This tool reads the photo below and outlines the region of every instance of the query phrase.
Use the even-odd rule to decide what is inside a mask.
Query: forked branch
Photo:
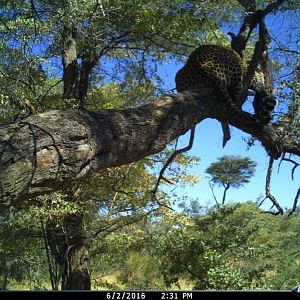
[[[283,210],[282,208],[276,199],[271,193],[271,189],[270,186],[273,168],[274,160],[273,158],[270,158],[268,168],[266,179],[265,190],[265,196],[264,198],[259,205],[259,206],[267,199],[269,199],[272,203],[273,204],[271,208],[270,208],[271,210],[274,206],[277,208],[277,212],[269,211],[264,212],[276,215],[281,214],[281,215],[283,214]]]
[[[191,130],[190,135],[189,144],[185,147],[174,151],[172,154],[168,159],[164,165],[161,170],[155,186],[152,193],[153,193],[153,199],[156,199],[156,193],[158,189],[159,185],[161,181],[162,180],[167,181],[165,182],[172,183],[164,177],[164,173],[165,171],[178,155],[184,153],[188,151],[192,148],[194,140],[195,128],[194,126]]]

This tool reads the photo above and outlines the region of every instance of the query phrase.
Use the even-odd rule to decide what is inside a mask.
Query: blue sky
[[[188,186],[184,188],[177,188],[176,192],[180,196],[187,196],[199,200],[201,205],[211,205],[215,204],[208,182],[207,174],[205,174],[205,169],[220,156],[227,155],[233,155],[248,156],[257,163],[256,172],[250,183],[239,189],[229,189],[226,202],[246,201],[249,200],[255,201],[259,196],[264,195],[265,187],[265,179],[267,171],[269,159],[266,152],[259,142],[248,150],[246,144],[241,138],[250,136],[231,126],[231,132],[232,138],[227,144],[225,148],[222,148],[222,131],[219,122],[215,120],[206,120],[197,125],[194,145],[189,154],[201,157],[201,161],[198,166],[194,166],[191,171],[199,177],[200,181],[192,187]],[[291,172],[293,165],[287,162],[282,162],[281,166],[278,173],[278,168],[279,160],[274,163],[271,185],[271,192],[283,208],[291,208],[297,191],[299,187],[300,177],[300,168],[296,169],[294,176],[294,180],[291,179]],[[173,60],[163,64],[159,69],[159,73],[166,83],[165,88],[168,90],[175,88],[175,74],[181,68],[182,64],[176,64]],[[179,139],[178,147],[182,148],[188,144],[189,133]],[[215,187],[215,193],[218,199],[221,199],[223,189]],[[267,210],[272,206],[271,202],[267,199],[261,207]]]
[[[197,126],[196,134],[193,148],[189,153],[200,157],[201,161],[199,165],[193,167],[191,171],[200,177],[200,181],[192,187],[181,188],[177,193],[183,196],[188,196],[191,198],[198,198],[201,204],[214,204],[214,202],[205,172],[206,168],[219,157],[226,155],[235,155],[248,156],[257,163],[256,173],[251,182],[244,187],[237,190],[229,190],[227,198],[227,201],[242,201],[251,200],[255,201],[260,195],[264,193],[265,180],[268,164],[268,158],[266,152],[259,144],[246,151],[246,143],[242,141],[242,137],[248,136],[235,128],[231,128],[232,138],[223,150],[222,145],[222,131],[219,122],[215,120],[206,120]],[[291,207],[299,185],[300,180],[300,168],[296,169],[294,181],[291,180],[291,168],[294,166],[289,163],[283,162],[278,175],[277,168],[278,162],[275,163],[272,181],[272,192],[283,207]],[[299,20],[299,14],[290,12],[286,14],[274,15],[268,16],[267,20],[268,26],[273,30],[273,36],[277,39],[272,41],[275,47],[288,46],[287,39],[291,45],[300,42],[297,30],[291,30],[289,23],[291,21]],[[159,67],[159,74],[165,81],[165,90],[169,90],[175,88],[175,74],[181,68],[182,64],[177,64],[173,61],[167,61]],[[180,148],[188,144],[188,135],[180,138],[178,145]],[[223,32],[232,31],[237,32],[238,29],[234,23],[232,28],[224,28]],[[43,51],[45,47],[39,44],[36,49],[38,54]],[[216,189],[216,195],[220,199],[222,193],[222,189]],[[61,59],[57,60],[53,59],[52,62],[57,68],[56,63],[61,64]],[[267,199],[263,208],[269,209],[270,203]],[[58,73],[62,69],[58,67]],[[286,56],[285,59],[290,60]]]
[[[235,155],[248,156],[253,160],[257,162],[256,172],[250,183],[239,189],[230,189],[227,196],[227,202],[245,201],[250,200],[255,201],[260,195],[264,194],[265,186],[265,178],[268,166],[269,159],[265,150],[261,147],[259,143],[248,150],[246,144],[242,141],[242,137],[248,136],[235,128],[231,127],[232,138],[223,150],[222,145],[222,130],[217,120],[207,120],[197,125],[194,145],[190,153],[201,158],[200,164],[192,168],[192,172],[200,177],[199,182],[191,187],[180,188],[178,195],[188,196],[192,198],[198,198],[202,205],[211,204],[215,204],[208,182],[207,174],[205,172],[206,168],[219,157],[226,155]],[[293,166],[287,162],[282,162],[281,166],[278,173],[278,160],[274,165],[271,188],[271,192],[284,209],[286,207],[291,208],[299,185],[300,177],[299,170],[295,172],[294,180],[291,179],[291,170]],[[180,138],[179,146],[187,145],[188,139],[187,135]],[[223,189],[219,188],[215,188],[215,193],[218,199],[221,199]],[[263,206],[264,209],[269,209],[271,205],[270,201],[266,200]]]

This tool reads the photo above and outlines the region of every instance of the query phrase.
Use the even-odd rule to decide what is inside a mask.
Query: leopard
[[[276,98],[264,88],[264,78],[263,74],[259,72],[255,72],[250,84],[249,89],[253,90],[255,94],[254,100],[252,104],[254,110],[254,114],[245,114],[242,110],[242,106],[245,101],[243,80],[247,71],[247,64],[236,51],[228,47],[216,45],[201,45],[192,52],[188,58],[186,64],[176,73],[175,80],[177,92],[182,92],[195,87],[201,82],[205,82],[212,83],[219,91],[224,99],[225,105],[233,114],[237,118],[247,123],[264,125],[268,124],[272,118],[272,113],[277,104]]]

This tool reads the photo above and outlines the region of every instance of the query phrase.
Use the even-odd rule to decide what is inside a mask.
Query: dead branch
[[[269,213],[274,215],[283,214],[283,210],[279,203],[277,201],[275,197],[271,194],[271,190],[270,186],[273,168],[274,160],[273,158],[270,158],[266,178],[265,192],[265,196],[264,198],[259,205],[260,207],[266,199],[269,199],[272,203],[273,204],[271,208],[270,208],[271,210],[274,206],[277,208],[277,212],[267,211],[263,212],[265,213]]]
[[[178,155],[184,153],[188,151],[192,148],[194,140],[195,128],[194,126],[191,130],[190,135],[189,143],[188,146],[185,147],[174,151],[162,168],[161,170],[154,189],[152,192],[152,199],[158,201],[156,198],[156,193],[159,186],[161,180],[163,180],[171,184],[173,184],[168,180],[167,180],[163,175],[165,171],[168,167]],[[165,205],[158,202],[160,205],[165,206]]]
[[[243,57],[243,54],[246,47],[246,45],[251,34],[254,29],[262,20],[266,15],[275,10],[282,4],[286,1],[284,0],[279,0],[270,4],[263,10],[258,10],[254,11],[255,7],[256,6],[246,4],[244,3],[243,5],[244,7],[248,5],[249,7],[248,12],[246,8],[247,13],[245,16],[244,20],[239,32],[236,36],[234,34],[230,33],[231,37],[232,35],[232,40],[231,44],[232,48],[236,51]],[[247,2],[251,3],[248,1],[243,1],[241,2]]]
[[[294,200],[292,209],[289,213],[288,216],[292,215],[292,213],[294,213],[296,211],[298,202],[300,195],[300,187],[297,192]]]
[[[287,161],[295,165],[294,166],[292,169],[291,176],[292,180],[294,180],[294,173],[297,167],[300,166],[299,163],[298,163],[295,161],[289,158],[285,158],[285,154],[284,154],[280,162],[279,167],[282,161]]]

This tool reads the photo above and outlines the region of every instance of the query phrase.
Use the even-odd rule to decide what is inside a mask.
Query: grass
[[[115,273],[103,276],[92,276],[92,290],[132,290],[129,288],[118,280],[119,274]],[[36,286],[35,282],[31,282],[25,281],[19,282],[15,280],[10,280],[9,282],[8,289],[11,291],[18,291],[41,290],[52,290],[50,282],[46,281],[39,285],[43,286]],[[184,279],[179,279],[179,287],[176,285],[171,286],[170,288],[166,288],[165,290],[192,290],[194,284]]]

